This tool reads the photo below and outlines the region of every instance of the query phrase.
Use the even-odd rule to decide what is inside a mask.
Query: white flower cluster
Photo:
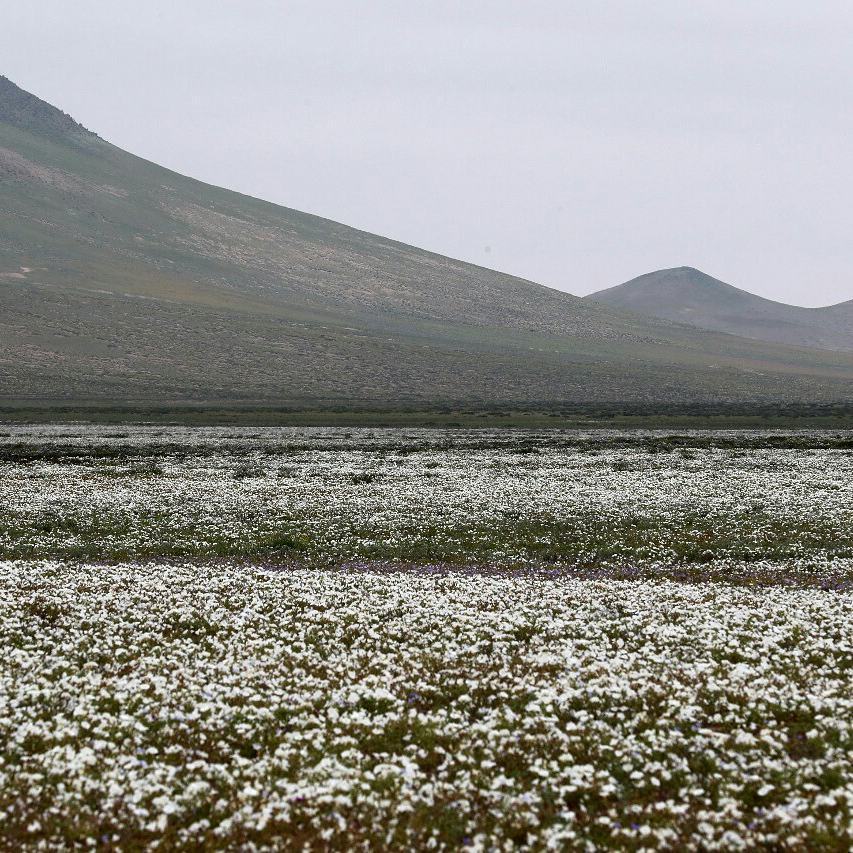
[[[11,428],[3,443],[39,449],[81,448],[82,457],[0,462],[0,556],[135,559],[145,556],[256,556],[272,552],[322,555],[332,560],[377,559],[516,565],[540,564],[656,567],[708,563],[719,576],[747,571],[818,576],[839,588],[850,588],[853,567],[853,452],[841,449],[790,450],[767,446],[744,450],[728,445],[737,434],[713,433],[722,446],[651,453],[643,441],[656,434],[632,433],[633,444],[620,433],[451,432],[407,430],[266,429],[247,433],[226,429],[132,428],[120,433],[101,429]],[[86,447],[123,448],[123,456],[85,456]]]
[[[622,582],[444,573],[284,570],[156,563],[103,566],[47,561],[6,561],[0,568],[0,834],[9,848],[57,848],[86,843],[114,848],[367,849],[385,848],[560,849],[847,849],[853,841],[853,599],[850,593],[776,587],[762,589],[659,581]]]

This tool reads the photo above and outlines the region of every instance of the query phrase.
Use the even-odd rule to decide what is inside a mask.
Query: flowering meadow
[[[278,428],[256,430],[70,427],[6,427],[0,443],[0,834],[9,849],[445,849],[848,850],[853,842],[853,448],[850,434],[441,431]]]
[[[137,429],[12,427],[0,442],[0,557],[123,560],[172,557],[241,559],[267,563],[310,560],[314,564],[380,560],[496,566],[541,566],[650,575],[744,578],[750,583],[765,576],[849,588],[853,543],[853,438],[844,435],[719,433],[683,435],[502,431],[275,429],[235,432],[224,429]]]

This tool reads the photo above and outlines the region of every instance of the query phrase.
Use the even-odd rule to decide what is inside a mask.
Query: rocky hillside
[[[529,282],[183,177],[104,142],[65,114],[3,79],[0,89],[0,391],[4,399],[245,400],[326,403],[378,402],[849,399],[853,394],[853,357],[760,344],[626,313]]]
[[[704,329],[719,331],[754,339],[798,346],[853,352],[853,301],[827,307],[811,308],[797,307],[766,299],[732,286],[689,266],[652,272],[617,286],[589,295],[587,300],[653,317],[691,324]]]

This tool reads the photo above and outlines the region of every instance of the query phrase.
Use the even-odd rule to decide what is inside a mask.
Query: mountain
[[[758,340],[769,341],[796,346],[853,352],[853,300],[833,306],[814,308],[797,307],[766,299],[729,285],[691,267],[680,267],[653,272],[587,296],[588,300],[637,313]]]
[[[616,310],[526,281],[187,178],[115,147],[55,108],[0,77],[0,396],[6,400],[101,401],[271,401],[312,405],[468,402],[850,400],[853,396],[853,356],[755,342]]]

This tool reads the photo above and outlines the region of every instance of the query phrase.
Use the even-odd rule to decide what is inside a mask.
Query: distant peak
[[[22,89],[6,77],[0,75],[0,121],[27,131],[52,137],[74,138],[82,136],[91,137],[95,136],[69,115],[34,95]]]
[[[667,268],[654,271],[647,274],[653,276],[660,276],[677,274],[706,279],[714,278],[703,271],[691,266],[677,266],[679,267]]]
[[[629,285],[636,283],[648,285],[654,283],[708,288],[730,288],[731,286],[697,268],[689,266],[680,266],[678,267],[660,269],[642,275],[624,284]]]

